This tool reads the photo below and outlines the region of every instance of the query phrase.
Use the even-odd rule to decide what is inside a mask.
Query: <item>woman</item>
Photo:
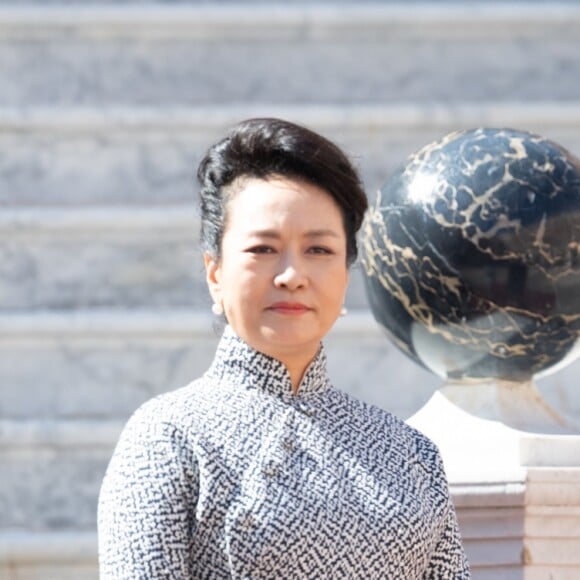
[[[469,578],[468,570],[439,454],[431,442],[390,414],[335,390],[328,381],[322,339],[340,315],[348,281],[348,268],[357,256],[356,236],[368,204],[355,170],[337,146],[303,127],[275,119],[255,119],[241,123],[207,153],[197,172],[201,185],[202,240],[208,284],[216,315],[224,314],[227,324],[213,363],[204,376],[182,389],[158,397],[140,407],[126,426],[105,476],[99,503],[99,545],[102,579],[201,578]]]

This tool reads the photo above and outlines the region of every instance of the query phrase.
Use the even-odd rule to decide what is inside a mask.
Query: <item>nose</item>
[[[274,276],[274,283],[277,288],[285,289],[293,291],[306,286],[307,282],[307,276],[304,268],[300,263],[299,259],[288,257],[280,264],[279,272]]]

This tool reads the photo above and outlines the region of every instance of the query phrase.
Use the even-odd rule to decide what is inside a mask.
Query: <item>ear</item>
[[[204,253],[204,261],[206,273],[206,280],[210,294],[214,303],[222,305],[221,273],[220,265],[216,258],[208,253]]]

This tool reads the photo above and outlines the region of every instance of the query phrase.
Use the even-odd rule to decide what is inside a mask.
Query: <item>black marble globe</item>
[[[525,381],[570,362],[578,353],[580,330],[580,161],[558,145],[540,136],[509,129],[477,129],[451,134],[421,149],[381,188],[363,226],[361,249],[367,293],[373,315],[391,338],[410,357],[438,375],[453,380],[494,380]]]

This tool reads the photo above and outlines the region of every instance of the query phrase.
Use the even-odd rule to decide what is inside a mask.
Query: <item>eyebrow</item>
[[[318,229],[305,232],[304,237],[310,238],[325,237],[329,236],[332,237],[340,237],[340,235],[335,231],[331,229]],[[267,230],[256,230],[248,232],[252,236],[268,238],[277,239],[281,237],[279,233],[275,230],[265,229]]]

